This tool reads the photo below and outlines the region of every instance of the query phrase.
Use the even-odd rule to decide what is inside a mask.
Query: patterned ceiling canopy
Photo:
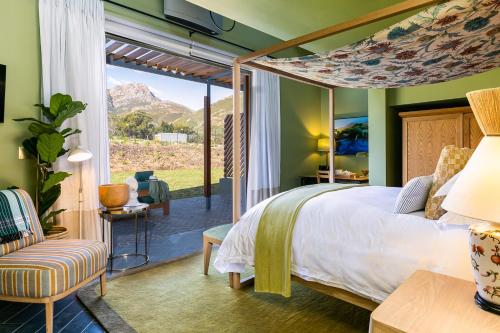
[[[385,88],[409,86],[447,81],[491,70],[500,65],[500,0],[453,0],[430,8],[359,42],[328,52],[301,57],[273,59],[262,58],[254,62],[302,77],[336,86],[355,88]]]

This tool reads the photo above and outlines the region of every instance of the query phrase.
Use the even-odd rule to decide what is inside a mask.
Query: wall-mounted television
[[[335,119],[335,133],[336,151],[336,155],[355,155],[358,153],[368,153],[368,117],[358,117],[354,118]]]
[[[4,117],[5,99],[5,95],[6,75],[6,66],[1,64],[0,65],[0,123],[4,123]]]

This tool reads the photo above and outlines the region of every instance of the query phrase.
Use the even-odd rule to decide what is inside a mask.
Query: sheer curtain
[[[247,210],[259,202],[279,192],[280,180],[280,95],[279,76],[268,72],[256,70],[252,76],[252,102],[250,144],[250,150],[247,191]]]
[[[82,133],[69,138],[67,148],[80,145],[92,152],[94,158],[82,164],[83,190],[83,239],[101,239],[101,230],[97,210],[99,206],[98,193],[98,184],[109,182],[108,132],[106,104],[106,75],[104,15],[103,3],[99,0],[39,0],[39,12],[42,67],[42,84],[43,104],[49,105],[51,95],[58,92],[69,94],[75,99],[88,104],[86,110],[78,116],[67,121],[63,126],[81,129]],[[56,209],[63,208],[68,210],[60,215],[60,223],[70,229],[72,236],[76,236],[78,228],[78,209],[79,170],[77,163],[69,163],[65,156],[60,158],[54,168],[72,173],[62,184],[62,195],[56,203]]]

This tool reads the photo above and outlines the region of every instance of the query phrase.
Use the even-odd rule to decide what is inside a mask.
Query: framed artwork
[[[336,155],[355,155],[362,152],[367,153],[368,151],[368,117],[359,117],[355,118],[335,119],[335,133]]]

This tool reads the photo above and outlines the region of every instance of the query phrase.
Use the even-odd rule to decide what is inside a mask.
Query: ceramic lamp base
[[[482,309],[489,312],[493,313],[497,315],[500,315],[500,305],[495,304],[487,301],[485,300],[476,292],[475,296],[474,298],[477,305]]]

